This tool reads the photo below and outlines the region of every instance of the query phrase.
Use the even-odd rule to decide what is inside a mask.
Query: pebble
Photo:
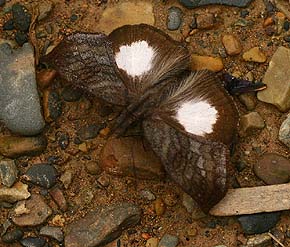
[[[158,247],[176,247],[178,245],[179,241],[178,237],[168,234],[165,234],[161,239],[158,245]]]
[[[68,189],[70,185],[72,182],[73,177],[74,173],[72,170],[65,170],[65,172],[61,175],[60,180],[63,184],[66,190],[67,189]]]
[[[240,17],[244,18],[248,16],[249,15],[249,11],[245,9],[244,9],[240,11]]]
[[[240,222],[242,227],[245,234],[260,234],[268,231],[275,226],[280,219],[280,212],[274,212],[270,213],[264,213],[249,215],[245,215],[238,217],[238,221]]]
[[[12,13],[14,25],[14,27],[18,30],[25,32],[27,32],[29,29],[31,21],[31,15],[25,7],[18,3],[17,3],[12,6]]]
[[[209,29],[213,27],[214,26],[215,18],[214,20],[214,15],[211,13],[204,13],[206,14],[201,14],[196,17],[196,22],[198,30],[199,29]]]
[[[198,0],[200,1],[192,0],[179,0],[179,2],[183,5],[188,8],[194,8],[198,7],[212,4],[225,5],[239,7],[245,7],[250,4],[253,0]]]
[[[141,197],[142,197],[149,201],[153,201],[157,198],[156,197],[150,190],[144,189],[146,190],[142,190],[140,193]]]
[[[110,174],[120,176],[130,176],[135,178],[148,179],[159,179],[164,177],[164,170],[163,166],[160,161],[155,155],[147,143],[144,143],[144,140],[140,137],[123,137],[119,138],[110,138],[107,142],[101,154],[100,161],[100,165],[104,170]]]
[[[242,48],[241,44],[237,38],[233,35],[229,34],[227,34],[222,37],[222,42],[225,48],[228,55],[235,55],[239,54],[242,50]]]
[[[258,177],[262,180],[267,184],[271,185],[275,184],[279,184],[286,183],[290,181],[290,162],[287,158],[275,153],[265,153],[267,154],[263,154],[255,164],[254,167],[254,171],[257,177]]]
[[[101,32],[108,34],[115,29],[119,27],[124,25],[146,23],[144,24],[154,25],[155,20],[153,10],[153,4],[149,1],[129,1],[127,2],[122,2],[118,4],[104,10],[100,18],[99,23],[96,28]]]
[[[182,203],[185,208],[186,208],[187,212],[191,214],[192,218],[192,219],[197,220],[205,217],[206,216],[198,206],[197,204],[188,194],[184,193],[183,192]]]
[[[64,238],[64,237],[61,227],[49,226],[45,226],[40,229],[40,235],[50,237],[57,240],[58,242],[62,242]]]
[[[84,247],[97,246],[101,246],[106,244],[112,241],[120,236],[124,230],[135,225],[139,223],[141,217],[141,213],[140,209],[136,205],[129,203],[124,202],[124,203],[115,204],[111,204],[108,206],[101,206],[90,212],[85,216],[79,220],[74,222],[68,226],[65,238],[65,246]]]
[[[64,212],[68,209],[67,201],[66,200],[62,190],[59,188],[57,187],[52,188],[49,192],[49,193],[60,209]]]
[[[13,30],[14,28],[14,24],[13,19],[10,19],[8,20],[4,23],[3,28],[4,32],[6,30]]]
[[[241,103],[246,106],[246,107],[248,111],[253,111],[256,107],[257,103],[257,99],[256,98],[255,93],[242,93],[244,94],[240,94],[238,97]]]
[[[100,130],[104,128],[104,124],[100,124],[102,123],[98,124],[93,124],[84,126],[80,128],[77,132],[77,136],[82,140],[87,140],[92,139],[97,137],[100,131]]]
[[[252,247],[264,247],[268,246],[272,243],[272,239],[268,233],[263,233],[265,234],[260,234],[253,237],[250,237],[247,241],[247,246]]]
[[[41,247],[45,246],[46,242],[47,241],[43,238],[39,237],[29,237],[25,238],[21,240],[20,241],[21,245],[25,247]]]
[[[108,187],[110,184],[110,176],[109,176],[105,174],[104,174],[100,176],[97,180],[98,183],[103,187]]]
[[[157,216],[161,216],[165,213],[166,207],[164,202],[161,198],[157,198],[153,203],[155,212]]]
[[[0,182],[4,185],[8,187],[11,187],[15,182],[17,177],[18,171],[16,166],[14,160],[1,160],[0,158]]]
[[[1,154],[6,157],[12,158],[16,158],[20,156],[29,155],[33,155],[38,154],[45,150],[47,145],[47,141],[44,136],[32,137],[25,137],[7,136],[4,136],[0,137],[0,154]]]
[[[62,103],[59,95],[56,91],[46,90],[45,90],[43,94],[43,107],[44,117],[47,122],[52,122],[56,120],[57,118],[61,116],[62,112]]]
[[[279,47],[274,54],[270,62],[267,70],[264,76],[263,81],[267,85],[267,89],[258,92],[257,96],[259,100],[268,103],[275,105],[281,112],[287,112],[290,108],[290,72],[289,67],[290,53],[290,49],[283,47]]]
[[[38,185],[47,189],[52,187],[52,186],[56,184],[57,180],[57,172],[55,168],[51,165],[46,163],[41,163],[43,164],[35,164],[29,168],[23,177],[28,181],[29,181],[34,184]]]
[[[171,191],[169,192],[167,192],[163,197],[164,202],[166,206],[172,207],[176,205],[178,201],[178,199],[179,199],[177,194],[175,192]]]
[[[198,70],[205,70],[205,69],[216,72],[223,70],[224,66],[221,58],[220,57],[202,56],[193,54],[191,57],[191,70],[195,71]]]
[[[146,242],[146,247],[158,247],[158,238],[149,238]]]
[[[28,38],[27,34],[21,31],[17,31],[15,35],[15,40],[19,46],[23,46],[24,44],[28,42]]]
[[[240,117],[240,132],[241,136],[246,136],[251,134],[254,130],[258,129],[262,129],[265,127],[265,123],[261,116],[256,112],[251,112]]]
[[[57,137],[58,146],[63,150],[65,150],[69,145],[69,135],[66,133],[59,133],[59,135]]]
[[[262,63],[266,62],[267,58],[263,52],[258,48],[260,47],[254,47],[249,50],[245,52],[244,51],[243,58],[246,61],[253,62]]]
[[[174,6],[168,9],[167,23],[167,29],[171,31],[178,30],[181,25],[182,21],[182,17],[183,13],[181,9],[177,7]]]
[[[8,43],[2,43],[0,46],[0,90],[1,94],[0,101],[0,118],[11,131],[24,135],[35,135],[41,132],[45,124],[41,112],[40,104],[35,77],[34,53],[33,48],[30,44],[26,44],[21,48],[14,51]]]
[[[51,12],[53,8],[53,3],[50,1],[46,1],[48,0],[41,2],[38,4],[38,8],[39,14],[37,18],[38,21],[40,21],[48,17]]]
[[[28,190],[28,185],[24,184],[20,182],[17,182],[14,186],[10,188],[6,188],[4,187],[0,188],[0,202],[6,202],[13,203],[19,201],[24,200],[30,197],[30,194]]]
[[[21,239],[22,238],[24,234],[22,230],[17,228],[13,230],[4,234],[1,239],[5,243],[14,243]]]
[[[65,101],[69,102],[73,102],[77,101],[81,98],[82,94],[81,90],[77,90],[70,86],[66,86],[66,88],[65,86],[61,94],[61,95]]]
[[[24,227],[25,226],[36,226],[41,224],[45,222],[48,217],[52,214],[52,210],[45,202],[41,195],[36,194],[32,194],[30,198],[28,200],[17,202],[11,217],[12,220],[16,225]]]
[[[279,133],[279,140],[289,148],[290,148],[290,114],[288,114],[287,118],[284,120],[280,128]]]
[[[94,175],[100,175],[102,173],[102,169],[97,161],[90,161],[85,164],[86,168],[86,170],[87,170],[89,174]]]

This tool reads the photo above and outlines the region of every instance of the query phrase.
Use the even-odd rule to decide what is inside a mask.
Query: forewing
[[[200,137],[186,135],[167,124],[161,120],[148,119],[143,122],[144,133],[153,150],[161,160],[167,172],[178,185],[195,200],[203,211],[206,212],[223,198],[226,192],[228,152],[228,148],[224,144],[208,141]]]
[[[107,36],[103,34],[75,33],[63,39],[60,43],[53,51],[43,58],[43,61],[55,68],[63,79],[64,79],[75,87],[82,89],[90,94],[92,94],[110,103],[118,105],[126,105],[127,95],[127,90],[120,77],[119,72],[114,59],[111,43],[108,40]]]

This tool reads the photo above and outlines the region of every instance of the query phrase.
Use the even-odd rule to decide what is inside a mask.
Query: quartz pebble
[[[13,203],[19,201],[24,200],[30,197],[30,194],[28,190],[28,185],[24,184],[20,182],[16,182],[13,187],[9,188],[4,187],[0,188],[0,202],[6,202]]]

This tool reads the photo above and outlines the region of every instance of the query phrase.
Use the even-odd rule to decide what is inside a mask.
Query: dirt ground
[[[99,112],[103,104],[95,100],[83,98],[80,102],[65,102],[62,114],[57,121],[49,124],[44,132],[48,140],[48,148],[44,153],[36,157],[18,159],[20,173],[24,173],[31,164],[46,161],[49,156],[57,156],[62,158],[55,165],[60,174],[66,170],[68,163],[73,163],[72,168],[77,175],[73,179],[71,186],[63,191],[68,201],[76,202],[86,197],[88,202],[79,207],[73,208],[62,214],[66,225],[81,217],[97,205],[121,201],[130,201],[140,206],[143,212],[141,224],[132,229],[126,230],[120,238],[122,246],[145,246],[147,236],[160,238],[166,233],[178,236],[180,241],[179,246],[210,247],[223,244],[229,247],[234,247],[244,243],[246,238],[236,218],[232,217],[222,218],[206,217],[199,220],[193,220],[182,204],[182,190],[175,185],[170,179],[160,180],[138,180],[134,178],[110,176],[110,185],[105,189],[98,187],[96,177],[87,173],[84,166],[88,159],[98,160],[100,151],[105,143],[105,139],[100,137],[87,141],[89,148],[88,153],[76,152],[76,146],[72,141],[66,151],[62,151],[55,140],[56,132],[65,132],[73,138],[77,129],[85,124],[106,122],[110,120],[100,116]],[[241,56],[228,56],[223,59],[225,70],[231,73],[237,73],[244,77],[251,70],[256,81],[261,81],[268,65],[269,60],[276,49],[282,45],[289,47],[282,36],[266,36],[263,24],[266,15],[265,6],[262,0],[255,0],[247,9],[250,13],[245,19],[251,21],[250,25],[244,26],[233,25],[240,17],[241,9],[223,6],[209,6],[191,10],[182,7],[175,1],[161,1],[153,1],[155,20],[155,26],[168,33],[166,26],[167,9],[172,6],[178,6],[182,8],[184,15],[183,25],[180,30],[170,34],[178,38],[182,37],[180,33],[191,21],[193,14],[209,12],[218,16],[218,23],[212,28],[208,30],[199,30],[191,36],[188,45],[189,49],[196,54],[214,56],[214,49],[222,46],[221,37],[224,33],[231,32],[240,38],[244,51],[256,46],[260,47],[266,55],[268,59],[266,63],[261,64],[245,62]],[[278,153],[290,159],[290,152],[278,139],[278,132],[281,124],[288,114],[277,111],[275,107],[259,101],[255,110],[265,119],[266,127],[247,137],[239,138],[232,160],[232,164],[235,175],[232,182],[233,186],[237,183],[242,187],[264,185],[254,174],[252,168],[256,161],[263,153],[270,152]],[[98,32],[96,25],[104,9],[123,1],[109,1],[105,3],[95,0],[75,0],[71,1],[53,0],[55,6],[50,15],[40,22],[36,23],[36,30],[43,30],[47,24],[53,25],[53,31],[44,38],[36,39],[38,46],[42,48],[48,40],[55,43],[61,36],[76,30],[91,32]],[[142,198],[139,192],[144,189],[149,189],[157,198],[172,197],[177,201],[173,207],[167,206],[165,213],[161,216],[156,216],[153,207],[153,203]],[[290,227],[290,221],[289,212],[284,212],[281,220],[276,227],[284,232]],[[6,6],[10,6],[16,2],[20,2],[31,11],[36,3],[41,1],[13,1],[7,1]],[[248,113],[245,107],[235,96],[235,101],[241,114]],[[0,216],[0,223],[4,222],[8,215],[10,209],[1,209]],[[13,39],[13,31],[5,32],[0,30],[0,38]],[[242,172],[236,172],[235,165],[242,160],[247,165]],[[60,91],[63,87],[62,82],[57,78],[51,87]],[[9,18],[9,14],[0,13],[0,27]],[[79,17],[75,22],[70,19],[73,13]],[[286,239],[285,246],[290,246],[290,239]],[[4,127],[1,135],[9,133]],[[90,199],[90,194],[86,191],[93,192],[94,197]],[[36,226],[31,232],[38,231]],[[34,186],[32,190],[41,190]],[[20,246],[16,244],[8,246]],[[4,247],[5,243],[0,243]],[[82,192],[84,196],[80,196]]]

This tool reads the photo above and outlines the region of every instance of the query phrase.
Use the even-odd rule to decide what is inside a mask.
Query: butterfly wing
[[[76,33],[64,38],[60,43],[53,51],[43,58],[43,62],[47,63],[56,69],[62,78],[75,87],[79,88],[108,102],[117,105],[126,105],[127,97],[127,89],[120,78],[119,71],[116,65],[114,58],[111,44],[106,35],[102,34]]]

